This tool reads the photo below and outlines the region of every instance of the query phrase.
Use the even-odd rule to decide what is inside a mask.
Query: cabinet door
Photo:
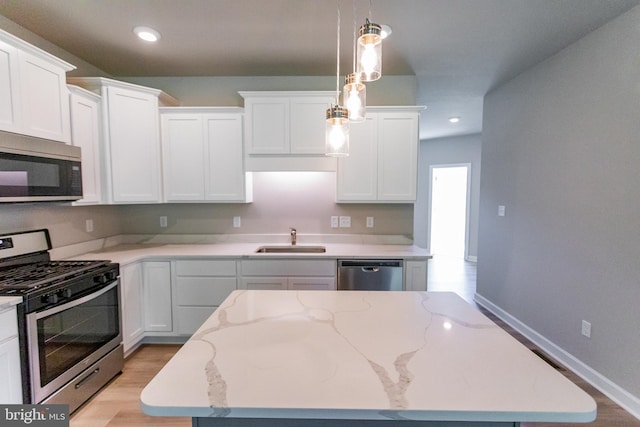
[[[200,114],[181,114],[161,114],[162,135],[164,191],[166,201],[202,201],[205,197],[205,149],[203,131],[203,122]]]
[[[20,117],[21,111],[18,77],[19,72],[18,61],[18,53],[17,49],[1,41],[0,42],[0,130],[12,132],[18,132],[21,128]]]
[[[169,262],[143,262],[143,273],[144,317],[145,331],[158,332],[168,332],[172,331],[172,310],[171,287],[171,270]]]
[[[72,92],[70,97],[72,135],[72,144],[81,148],[82,164],[82,176],[83,198],[73,204],[96,204],[101,202],[101,176],[100,153],[100,139],[101,135],[100,128],[100,98],[92,94],[85,96]]]
[[[331,97],[292,97],[290,103],[290,154],[319,154],[321,155],[325,153],[325,134],[326,110],[330,107],[333,100]]]
[[[377,114],[368,114],[365,121],[361,123],[350,124],[350,139],[349,156],[338,158],[337,189],[337,201],[375,201],[377,197],[377,165],[378,161],[377,140]]]
[[[204,117],[206,153],[208,164],[205,173],[205,188],[206,192],[205,199],[213,201],[245,201],[245,181],[242,130],[242,116],[238,114],[206,114]]]
[[[405,280],[404,289],[408,291],[427,291],[427,261],[405,261],[404,269],[405,271]]]
[[[239,289],[258,290],[284,290],[288,289],[287,277],[243,277],[241,280]]]
[[[55,140],[67,143],[71,143],[69,96],[66,84],[66,71],[48,62],[24,52],[20,52],[20,90],[22,101],[22,119],[24,132],[33,136]]]
[[[246,122],[245,126],[247,143],[247,154],[277,154],[288,153],[290,148],[289,119],[289,109],[290,107],[288,98],[276,97],[259,97],[246,99],[245,104]]]
[[[107,87],[109,149],[111,168],[112,190],[112,198],[115,203],[160,202],[160,156],[158,106],[158,100],[156,96],[122,88]]]
[[[293,290],[336,290],[336,281],[334,277],[288,277],[288,289]]]
[[[378,201],[402,201],[413,202],[416,198],[417,163],[418,137],[418,113],[378,113]]]
[[[140,263],[125,266],[121,270],[121,292],[123,340],[125,354],[129,350],[139,341],[143,338],[144,330],[144,312],[142,266]]]
[[[18,337],[15,337],[4,342],[0,341],[0,378],[3,378],[0,382],[0,403],[5,404],[22,404],[22,395],[21,374]]]

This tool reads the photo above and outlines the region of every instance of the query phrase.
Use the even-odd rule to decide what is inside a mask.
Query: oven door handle
[[[36,320],[56,314],[67,309],[87,302],[99,297],[104,294],[108,292],[114,288],[119,284],[117,279],[106,287],[102,288],[98,291],[77,299],[75,299],[59,306],[54,307],[40,312],[33,313],[27,316],[33,316],[35,313],[35,318]]]

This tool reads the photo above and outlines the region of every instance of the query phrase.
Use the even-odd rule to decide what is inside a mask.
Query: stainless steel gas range
[[[119,264],[108,261],[51,261],[49,252],[52,248],[48,229],[0,235],[0,295],[20,296],[24,299],[18,306],[18,319],[23,395],[23,403],[68,404],[70,412],[74,411],[122,370],[123,358],[119,278]]]

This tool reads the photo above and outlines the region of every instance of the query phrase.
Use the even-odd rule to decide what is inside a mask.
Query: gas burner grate
[[[108,261],[51,261],[39,263],[30,264],[19,266],[0,271],[0,289],[36,289],[45,284],[51,283],[55,281],[72,277],[108,263]]]

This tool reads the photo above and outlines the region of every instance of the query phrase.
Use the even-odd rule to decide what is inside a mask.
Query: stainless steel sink
[[[323,246],[305,246],[283,245],[277,246],[265,246],[259,247],[256,251],[256,253],[325,253],[327,249]]]

